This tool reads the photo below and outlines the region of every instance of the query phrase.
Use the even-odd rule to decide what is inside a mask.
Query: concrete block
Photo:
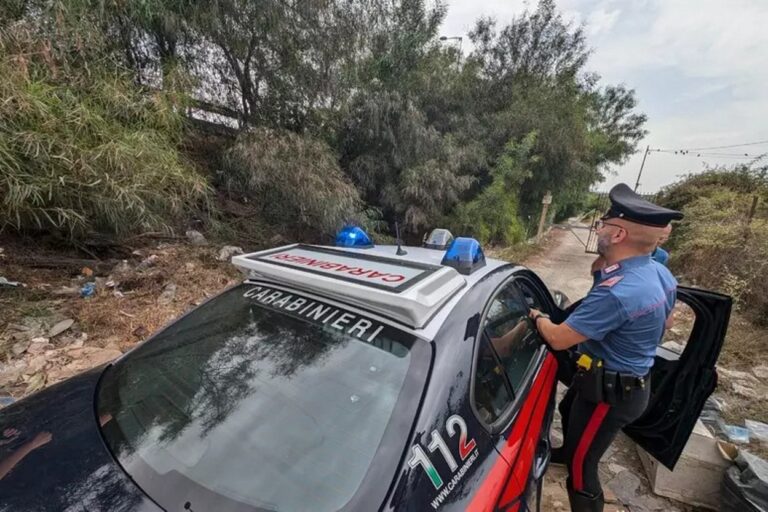
[[[713,510],[719,510],[721,482],[725,471],[733,463],[723,457],[717,447],[717,441],[699,419],[674,470],[670,471],[638,446],[638,453],[649,479],[652,490],[655,494],[673,499],[688,504]]]

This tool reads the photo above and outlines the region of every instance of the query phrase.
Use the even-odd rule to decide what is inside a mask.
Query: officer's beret
[[[606,216],[613,218],[622,218],[629,221],[656,227],[665,227],[673,220],[679,220],[683,218],[683,213],[656,205],[645,199],[633,191],[626,184],[622,183],[615,186],[610,190],[609,195],[611,206]]]

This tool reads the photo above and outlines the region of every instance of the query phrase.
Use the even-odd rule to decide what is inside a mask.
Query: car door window
[[[495,422],[512,402],[513,398],[512,390],[505,376],[505,372],[487,337],[481,336],[474,378],[474,402],[476,411],[481,420],[488,424]]]
[[[524,297],[520,292],[515,282],[509,282],[501,288],[491,301],[489,308],[483,323],[484,335],[488,337],[510,382],[513,393],[521,387],[528,368],[539,351],[541,345],[537,333],[528,317],[529,307]]]

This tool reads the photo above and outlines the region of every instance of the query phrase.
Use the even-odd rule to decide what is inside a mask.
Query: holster
[[[587,370],[579,368],[576,372],[573,378],[573,385],[584,400],[595,403],[604,402],[603,384],[604,376],[604,370],[602,366],[592,365],[591,369]]]

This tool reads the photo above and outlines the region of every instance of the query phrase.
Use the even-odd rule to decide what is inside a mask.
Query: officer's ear
[[[614,235],[613,233],[612,239],[613,243],[617,244],[627,240],[629,233],[624,227],[619,227],[619,229],[615,230]]]

